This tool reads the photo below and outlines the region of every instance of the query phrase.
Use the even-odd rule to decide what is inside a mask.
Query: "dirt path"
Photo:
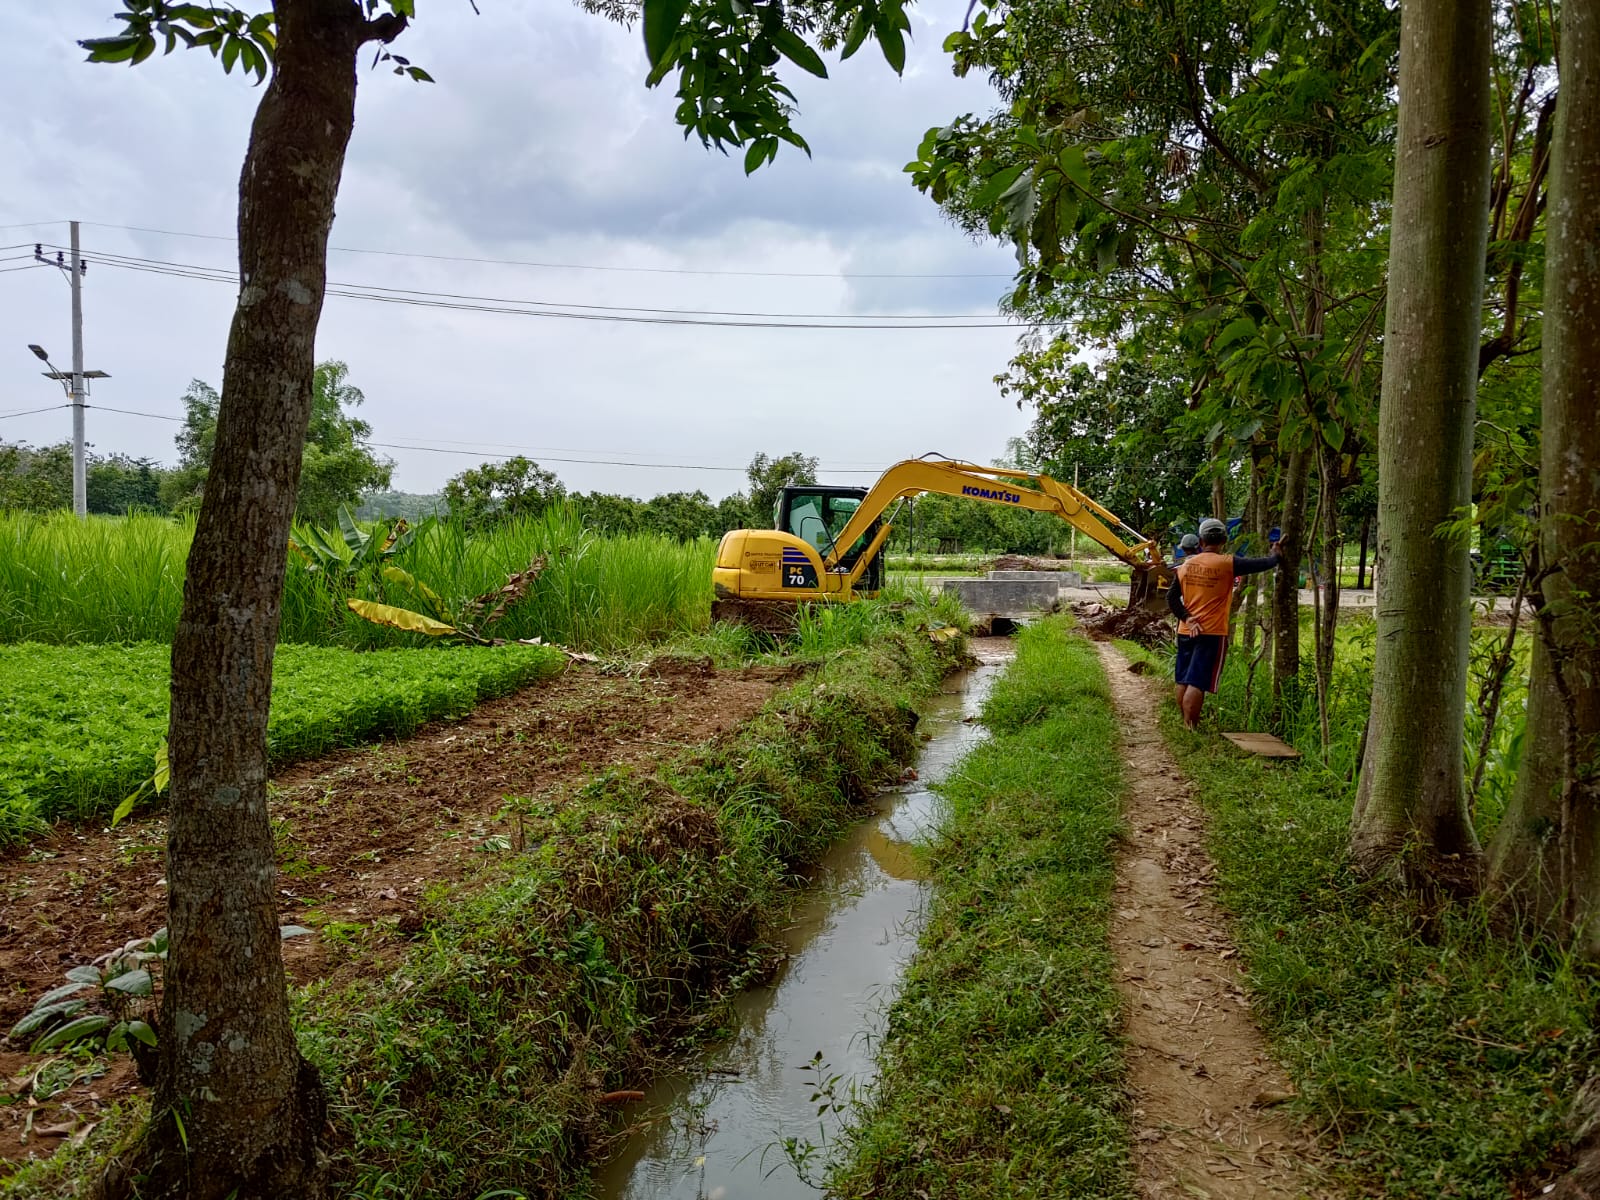
[[[1249,1013],[1222,916],[1210,896],[1211,863],[1203,848],[1202,816],[1158,730],[1158,686],[1128,671],[1128,662],[1108,643],[1097,644],[1122,726],[1128,786],[1125,814],[1129,840],[1119,854],[1111,942],[1119,964],[1118,985],[1124,1000],[1139,1195],[1150,1200],[1170,1197],[1251,1200],[1260,1197],[1329,1197],[1305,1169],[1316,1153],[1310,1139],[1270,1107],[1287,1096],[1288,1086]]]
[[[480,706],[460,721],[429,725],[410,738],[343,751],[273,773],[270,806],[278,853],[281,921],[317,928],[319,934],[285,943],[286,965],[297,984],[381,973],[403,953],[408,935],[420,927],[425,892],[497,869],[496,838],[509,845],[518,830],[501,811],[507,797],[553,798],[603,768],[647,772],[686,747],[716,740],[754,714],[791,673],[782,667],[718,672],[706,664],[664,661],[623,674],[582,666]],[[43,838],[0,857],[0,1036],[69,968],[154,931],[165,918],[165,822],[159,814],[129,820],[115,831],[62,825]],[[47,1153],[92,1122],[100,1108],[137,1088],[130,1062],[53,1060],[61,1089],[29,1087],[28,1078],[42,1060],[0,1042],[0,1177],[8,1160]],[[6,1102],[24,1089],[49,1093],[48,1103]]]

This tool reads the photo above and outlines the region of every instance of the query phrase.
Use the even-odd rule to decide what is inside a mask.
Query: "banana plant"
[[[380,573],[385,581],[403,588],[410,594],[418,608],[411,609],[354,597],[347,599],[346,604],[357,615],[371,622],[438,638],[453,638],[481,645],[499,644],[501,640],[488,637],[483,631],[503,617],[510,606],[522,598],[547,566],[547,555],[538,555],[525,570],[511,574],[504,585],[458,605],[450,604],[425,583],[399,567],[385,565]]]
[[[427,522],[413,528],[401,517],[391,526],[379,522],[370,532],[361,528],[347,505],[341,505],[337,512],[338,531],[322,530],[308,523],[295,522],[289,544],[291,550],[299,555],[308,571],[321,572],[338,579],[351,579],[369,567],[387,561],[407,548]]]

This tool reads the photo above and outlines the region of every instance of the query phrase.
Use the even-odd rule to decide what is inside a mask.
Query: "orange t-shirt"
[[[1185,634],[1228,635],[1235,567],[1233,555],[1203,551],[1188,556],[1175,568],[1184,604],[1189,615],[1188,621],[1180,623],[1180,632]]]

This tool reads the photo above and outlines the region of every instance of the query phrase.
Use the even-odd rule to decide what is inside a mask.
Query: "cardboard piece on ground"
[[[1245,751],[1265,757],[1287,759],[1300,757],[1299,752],[1272,734],[1247,732],[1241,733],[1225,732],[1221,735]]]

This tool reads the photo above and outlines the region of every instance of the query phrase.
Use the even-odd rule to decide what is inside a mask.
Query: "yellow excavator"
[[[883,516],[895,502],[927,492],[1055,514],[1132,567],[1129,604],[1165,612],[1163,590],[1174,577],[1154,541],[1145,538],[1077,488],[1044,475],[976,465],[931,455],[891,465],[870,488],[808,485],[784,487],[776,504],[774,529],[728,531],[720,541],[713,573],[713,619],[768,625],[801,601],[844,601],[875,594],[884,581],[882,550],[892,526]]]

